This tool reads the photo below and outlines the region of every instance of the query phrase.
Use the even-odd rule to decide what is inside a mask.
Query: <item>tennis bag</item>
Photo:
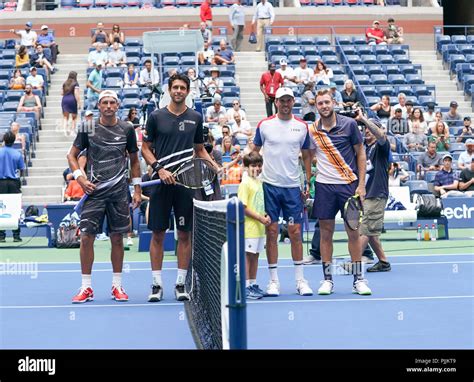
[[[68,214],[63,218],[57,231],[56,238],[56,248],[80,248],[80,233],[78,221],[79,221],[77,214],[73,213],[72,215]]]
[[[257,38],[255,33],[253,32],[251,32],[249,36],[249,43],[252,44],[256,44],[257,42]]]
[[[443,207],[441,199],[432,194],[416,194],[416,192],[413,196],[413,200],[415,204],[415,209],[417,210],[417,214],[418,218],[433,218],[440,217]]]

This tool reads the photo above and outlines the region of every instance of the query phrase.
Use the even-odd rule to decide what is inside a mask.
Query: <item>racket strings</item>
[[[345,213],[345,219],[350,228],[355,229],[357,229],[359,225],[361,219],[362,213],[360,204],[357,200],[351,199],[348,202],[347,207]]]
[[[216,175],[215,171],[203,160],[197,159],[193,159],[191,163],[187,164],[177,172],[176,177],[176,181],[190,188],[201,188],[206,186],[211,183],[214,179]]]

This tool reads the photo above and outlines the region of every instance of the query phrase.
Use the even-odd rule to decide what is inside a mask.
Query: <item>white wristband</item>
[[[81,176],[84,176],[83,172],[79,169],[78,169],[74,171],[73,174],[74,179],[78,180],[77,179]]]
[[[133,186],[137,185],[141,185],[140,184],[142,181],[140,177],[135,177],[137,178],[132,178],[132,184]]]

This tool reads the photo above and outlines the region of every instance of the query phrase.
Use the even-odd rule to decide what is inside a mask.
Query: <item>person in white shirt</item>
[[[138,85],[139,75],[135,70],[135,65],[131,64],[127,66],[129,67],[128,68],[124,75],[124,88],[138,88]]]
[[[253,17],[252,22],[252,29],[257,21],[257,38],[256,51],[258,52],[262,50],[264,39],[264,32],[265,28],[272,25],[275,19],[275,15],[273,5],[266,0],[262,0],[256,7],[256,11]]]
[[[219,68],[215,66],[210,69],[211,76],[205,78],[203,82],[204,88],[204,92],[210,97],[220,100],[224,85],[222,80],[219,78],[220,72]]]
[[[146,86],[158,84],[160,83],[160,80],[158,72],[156,69],[152,69],[152,61],[148,59],[147,59],[144,64],[145,68],[140,71],[139,84],[141,86]]]
[[[315,68],[313,76],[311,80],[313,82],[317,85],[330,85],[332,77],[333,77],[333,71],[325,65],[323,61],[319,60],[318,60]]]
[[[235,0],[235,3],[231,6],[229,16],[229,20],[231,25],[233,29],[233,35],[231,39],[231,45],[234,51],[239,52],[240,48],[243,38],[243,34],[245,26],[245,7],[241,4],[241,0]]]
[[[94,67],[96,62],[100,61],[103,62],[107,62],[107,54],[103,49],[102,45],[100,44],[96,44],[95,46],[95,50],[91,51],[88,56],[88,61],[89,67]]]
[[[404,93],[399,93],[398,96],[398,101],[400,102],[392,107],[392,117],[394,116],[395,112],[395,110],[399,108],[400,109],[402,110],[402,118],[407,119],[408,117],[407,109],[406,104],[406,94]]]
[[[32,26],[32,22],[27,22],[25,25],[25,29],[23,30],[16,31],[13,29],[10,30],[11,33],[15,33],[16,35],[21,36],[21,41],[19,46],[18,47],[22,45],[28,47],[34,47],[36,44],[37,38],[37,34],[36,32],[31,30]]]
[[[469,168],[473,158],[474,158],[474,139],[470,138],[468,139],[467,139],[465,143],[466,151],[462,152],[459,157],[458,160],[458,168],[462,170],[462,169]]]
[[[295,88],[297,85],[297,79],[295,73],[295,72],[291,67],[287,65],[287,60],[283,58],[281,59],[280,60],[280,65],[281,67],[276,71],[280,73],[284,80],[284,86],[287,87]]]
[[[234,135],[237,139],[250,138],[252,135],[252,128],[250,124],[247,120],[242,119],[239,113],[235,112],[232,119],[233,122],[231,126],[232,128],[232,135]]]
[[[307,62],[306,60],[303,56],[300,60],[300,67],[296,68],[294,72],[296,77],[296,82],[304,84],[310,81],[314,74],[313,70],[307,67]]]
[[[211,123],[218,123],[220,119],[221,118],[225,118],[224,122],[227,119],[226,114],[226,110],[222,105],[220,99],[215,99],[212,106],[208,107],[206,111],[206,122]]]
[[[230,123],[232,123],[234,120],[234,114],[237,113],[239,114],[241,119],[244,120],[246,119],[246,115],[245,111],[241,109],[239,100],[238,99],[234,99],[232,103],[232,108],[227,110],[227,118]]]
[[[215,64],[215,53],[213,49],[210,45],[210,42],[206,41],[204,43],[203,50],[198,52],[198,60],[200,65],[211,65]]]
[[[116,67],[120,66],[125,67],[127,66],[127,59],[126,54],[121,48],[120,50],[120,45],[118,42],[114,42],[112,46],[112,50],[108,52],[108,60],[106,66],[111,67]]]
[[[31,85],[33,89],[38,89],[42,90],[44,85],[44,80],[42,76],[41,75],[37,75],[37,71],[36,67],[31,67],[30,70],[30,74],[27,78],[25,83]]]
[[[427,106],[427,111],[423,113],[423,115],[424,119],[427,124],[428,125],[435,120],[435,104],[431,103],[430,102]]]

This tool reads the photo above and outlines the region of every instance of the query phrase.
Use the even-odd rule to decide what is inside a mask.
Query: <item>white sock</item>
[[[301,261],[294,261],[295,271],[295,277],[296,281],[298,281],[304,279],[303,262]]]
[[[122,273],[113,273],[113,275],[112,286],[119,287],[121,287],[122,283]]]
[[[256,279],[251,279],[249,280],[248,280],[250,284],[250,285],[254,285],[257,284]]]
[[[277,264],[269,264],[270,279],[273,281],[279,281],[278,277],[277,268]]]
[[[87,275],[88,274],[82,274],[82,283],[81,288],[85,289],[86,288],[91,287],[91,274]]]
[[[162,285],[162,279],[161,275],[162,271],[160,270],[156,271],[152,271],[153,285]]]
[[[248,287],[252,284],[250,284],[250,280],[246,280],[246,287]]]
[[[177,278],[176,281],[176,285],[183,285],[185,282],[187,274],[187,270],[181,269],[178,268]]]

